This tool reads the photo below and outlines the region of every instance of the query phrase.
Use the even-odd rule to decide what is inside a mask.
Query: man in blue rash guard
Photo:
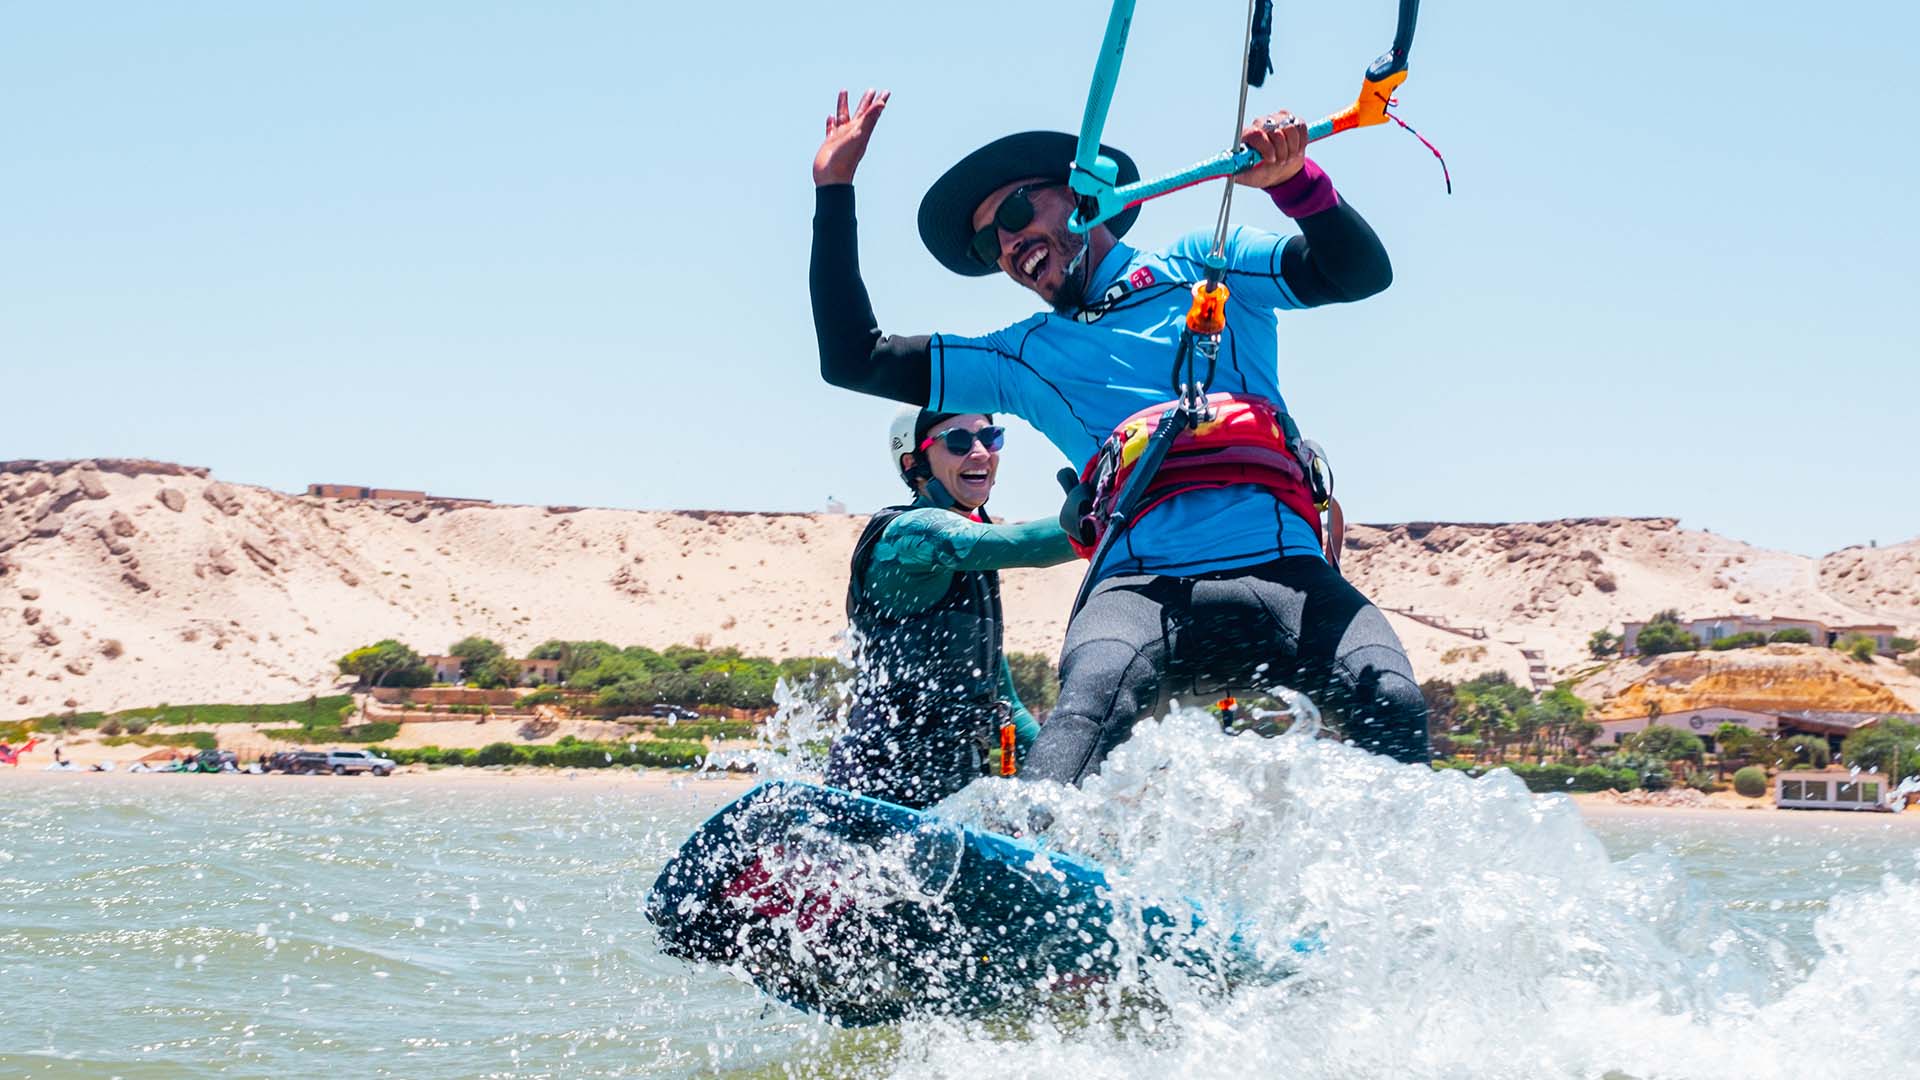
[[[810,283],[823,378],[836,385],[943,411],[1008,412],[1028,419],[1075,464],[1084,464],[1123,420],[1175,396],[1168,377],[1193,284],[1201,279],[1211,234],[1187,233],[1159,251],[1138,250],[1121,242],[1139,214],[1137,206],[1078,237],[1066,227],[1075,202],[1065,183],[1076,139],[1062,132],[1026,132],[1002,138],[970,154],[936,181],[919,207],[920,236],[941,264],[965,277],[1003,273],[1047,302],[1050,309],[986,336],[888,336],[880,331],[859,273],[852,179],[889,97],[869,91],[852,111],[843,92],[814,163],[816,206]],[[1182,492],[1134,523],[1098,568],[1096,586],[1069,626],[1062,654],[1060,699],[1020,774],[1078,784],[1129,734],[1136,719],[1174,695],[1286,685],[1312,696],[1356,745],[1411,763],[1429,760],[1426,711],[1404,651],[1382,614],[1326,562],[1314,526],[1265,486],[1236,484]],[[1257,119],[1241,135],[1262,159],[1232,181],[1260,189],[1300,230],[1293,237],[1237,226],[1225,239],[1229,300],[1212,390],[1257,396],[1284,410],[1278,383],[1276,312],[1365,299],[1390,285],[1391,264],[1370,227],[1305,155],[1306,127],[1285,112]],[[1119,165],[1123,185],[1139,175],[1125,153],[1102,147]]]
[[[889,461],[915,496],[910,505],[891,507],[873,515],[856,546],[850,566],[848,609],[859,652],[848,730],[829,751],[828,783],[918,809],[932,805],[984,774],[1008,722],[1016,728],[1016,761],[1041,730],[1016,693],[1003,648],[998,569],[1057,565],[1075,557],[1066,534],[1054,519],[1007,526],[986,519],[983,508],[995,481],[1004,431],[986,415],[937,413],[909,405],[899,411],[889,433]]]

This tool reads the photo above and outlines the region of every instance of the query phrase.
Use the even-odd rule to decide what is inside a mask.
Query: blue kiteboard
[[[1157,906],[1120,903],[1099,866],[1004,835],[970,829],[925,813],[832,788],[790,781],[761,783],[704,823],[663,868],[647,897],[646,912],[669,955],[742,969],[764,993],[847,1026],[879,1025],[915,1012],[982,1017],[1047,995],[1106,983],[1126,964],[1166,959],[1209,976],[1233,978],[1251,964],[1235,939],[1201,945],[1207,933],[1197,913],[1178,918]],[[1123,949],[1115,931],[1124,927],[1130,945]]]

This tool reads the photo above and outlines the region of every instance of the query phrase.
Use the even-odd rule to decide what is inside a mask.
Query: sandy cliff
[[[163,702],[288,700],[332,683],[334,658],[357,645],[392,635],[432,652],[469,633],[485,634],[518,651],[554,636],[656,645],[703,640],[768,655],[830,653],[842,624],[846,557],[865,519],[831,515],[652,512],[438,502],[387,503],[319,500],[217,481],[201,469],[148,461],[0,462],[0,720],[75,707],[115,709]],[[1348,576],[1384,606],[1413,612],[1393,615],[1421,676],[1461,677],[1500,667],[1524,681],[1533,669],[1557,671],[1580,661],[1591,630],[1673,606],[1694,614],[1746,611],[1920,626],[1920,594],[1914,583],[1920,544],[1842,552],[1820,560],[1762,550],[1660,519],[1597,519],[1514,525],[1400,525],[1354,529]],[[1010,647],[1055,653],[1080,566],[1005,574]]]
[[[1756,649],[1672,654],[1617,662],[1577,687],[1582,697],[1603,704],[1592,716],[1599,721],[1646,716],[1656,703],[1664,714],[1715,706],[1766,712],[1821,711],[1856,713],[1904,713],[1920,711],[1920,679],[1884,657],[1864,663],[1828,648],[1779,644]]]

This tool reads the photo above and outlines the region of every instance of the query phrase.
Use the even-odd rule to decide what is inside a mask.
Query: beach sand
[[[1665,818],[1691,818],[1704,821],[1751,818],[1757,815],[1784,816],[1810,820],[1856,819],[1881,822],[1897,821],[1920,829],[1920,809],[1899,813],[1884,812],[1783,809],[1775,805],[1769,797],[1750,799],[1731,792],[1719,792],[1705,797],[1705,802],[1680,804],[1627,801],[1604,792],[1570,794],[1584,818],[1613,818],[1651,816]]]

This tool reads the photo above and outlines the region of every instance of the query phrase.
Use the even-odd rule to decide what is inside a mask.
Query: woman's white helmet
[[[953,412],[941,412],[904,404],[895,413],[890,424],[888,442],[889,466],[911,489],[917,491],[916,482],[931,475],[926,458],[920,451],[920,445],[930,431],[947,419],[968,414]],[[903,468],[900,464],[901,456],[910,454],[914,456],[913,464]],[[982,414],[991,422],[992,414]]]
[[[896,412],[889,427],[889,467],[913,490],[918,479],[926,474],[924,458],[920,456],[919,445],[928,430],[941,421],[959,414],[938,412],[911,405],[903,405]],[[913,466],[903,468],[900,463],[902,455],[915,455]]]
[[[916,433],[921,415],[924,410],[917,406],[903,405],[895,412],[889,427],[889,466],[892,471],[906,479],[910,487],[913,482],[901,464],[901,456],[909,454],[917,454],[918,438]]]

